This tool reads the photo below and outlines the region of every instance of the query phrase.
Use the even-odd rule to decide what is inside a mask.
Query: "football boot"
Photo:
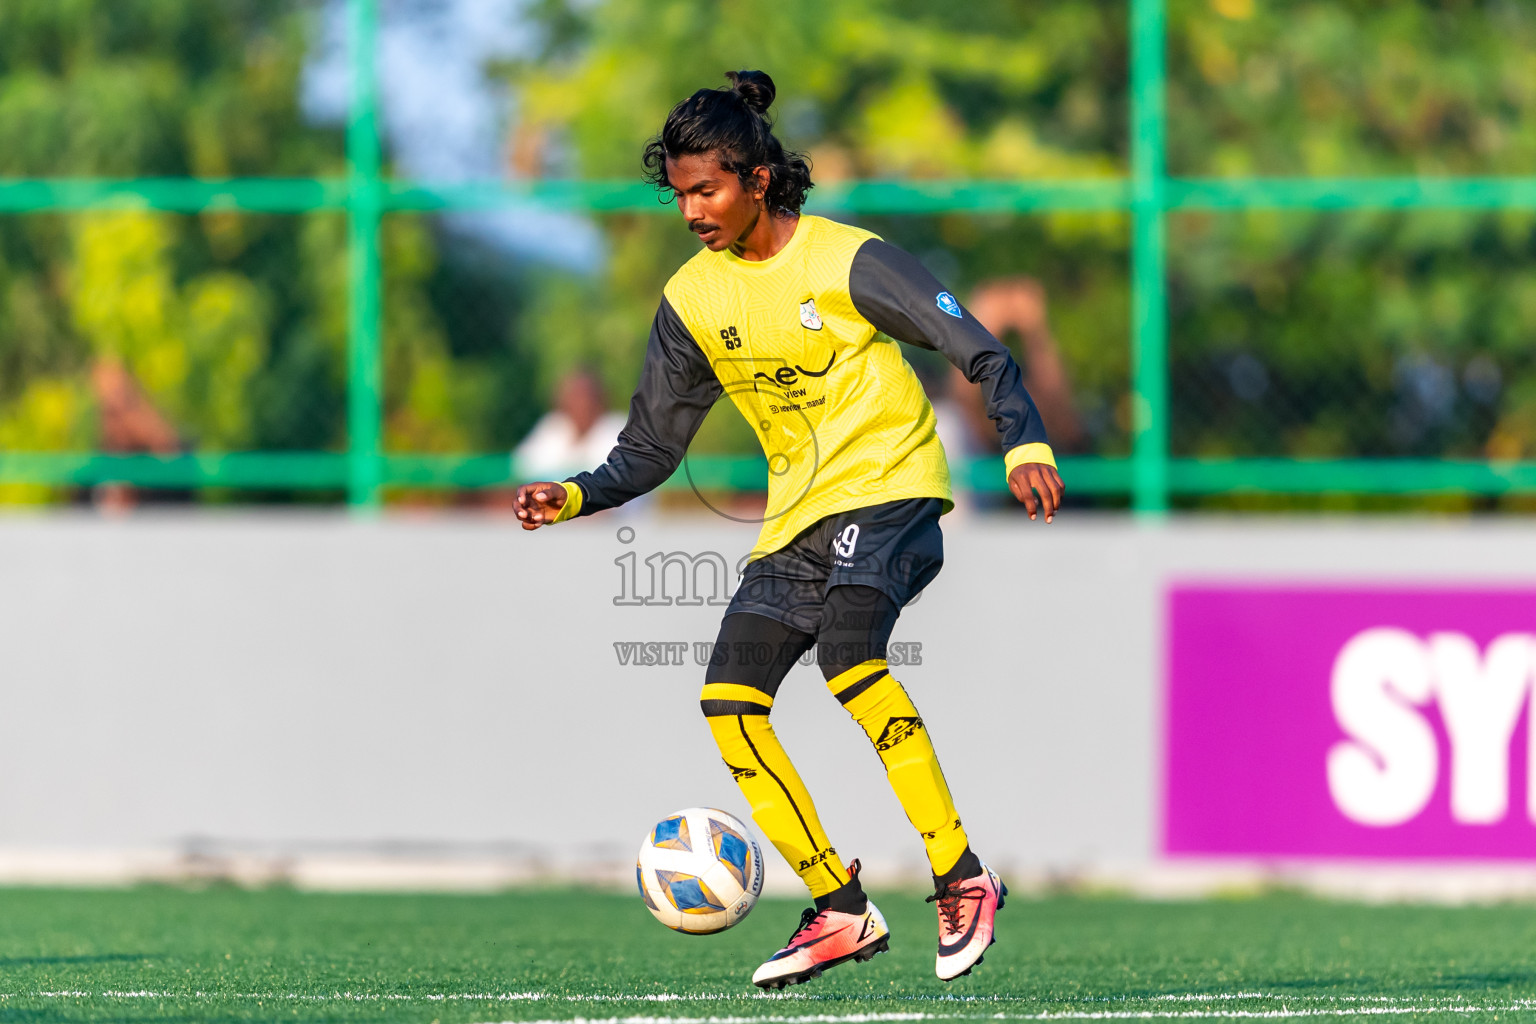
[[[927,901],[937,903],[939,929],[936,971],[938,977],[947,982],[969,973],[974,966],[982,962],[984,952],[994,941],[994,918],[996,911],[1003,907],[1007,888],[984,863],[980,874],[941,886]]]
[[[766,989],[781,989],[788,985],[799,984],[820,976],[822,972],[850,960],[867,961],[888,949],[889,930],[878,908],[866,898],[866,909],[860,914],[810,908],[803,911],[799,924],[786,945],[758,968],[752,977],[753,984]],[[849,873],[852,878],[858,872],[858,863],[854,862]]]

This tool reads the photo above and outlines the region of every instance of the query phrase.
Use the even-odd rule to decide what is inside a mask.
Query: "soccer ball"
[[[707,934],[722,931],[743,919],[756,903],[763,886],[763,862],[758,841],[740,820],[718,809],[693,807],[678,811],[661,820],[648,832],[637,857],[637,883],[646,906],[661,923],[675,930],[691,934]]]

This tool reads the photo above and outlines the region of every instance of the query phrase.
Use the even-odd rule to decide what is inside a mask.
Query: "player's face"
[[[696,154],[667,159],[666,165],[668,182],[675,193],[678,207],[689,227],[711,251],[721,251],[746,236],[756,224],[763,209],[761,193],[754,195],[743,188],[737,173],[722,168],[715,154]]]

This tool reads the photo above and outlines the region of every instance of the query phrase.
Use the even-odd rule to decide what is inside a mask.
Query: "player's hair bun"
[[[767,112],[777,93],[771,76],[757,69],[727,72],[728,88],[700,89],[671,109],[660,133],[648,142],[642,156],[646,177],[663,194],[663,202],[672,197],[666,162],[685,155],[714,154],[722,169],[736,173],[748,194],[760,194],[770,211],[798,213],[812,184],[808,162],[801,155],[785,150],[772,131],[772,119]],[[764,191],[756,171],[767,166],[771,180]]]
[[[776,95],[776,88],[770,76],[762,71],[754,70],[742,70],[726,73],[727,79],[731,81],[733,89],[745,102],[748,107],[759,114],[766,114]]]

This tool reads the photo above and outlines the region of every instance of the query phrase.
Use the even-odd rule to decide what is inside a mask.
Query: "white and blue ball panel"
[[[652,845],[658,848],[687,851],[692,852],[690,832],[686,818],[681,815],[675,815],[658,823],[653,830],[650,841]]]
[[[710,914],[725,910],[725,904],[696,876],[681,872],[659,870],[655,872],[661,892],[676,909],[685,913],[696,914]]]
[[[734,828],[712,817],[709,821],[713,851],[716,857],[732,875],[744,890],[748,887],[751,870],[751,854],[750,845],[745,837]]]

